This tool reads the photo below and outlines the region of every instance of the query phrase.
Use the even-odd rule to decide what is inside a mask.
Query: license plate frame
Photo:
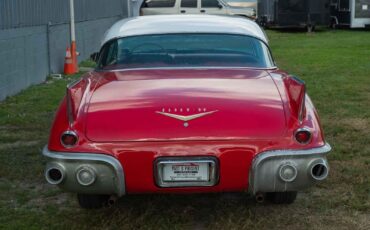
[[[161,158],[157,159],[154,163],[155,172],[154,173],[157,186],[162,187],[195,187],[214,186],[218,181],[218,162],[216,158],[212,157],[171,157],[167,158]],[[201,179],[203,180],[185,180],[184,178],[180,180],[169,180],[164,177],[164,168],[168,166],[177,165],[190,165],[188,164],[201,165],[208,164],[208,176],[207,180]]]

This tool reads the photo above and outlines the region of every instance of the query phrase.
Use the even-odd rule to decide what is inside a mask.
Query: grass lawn
[[[370,229],[370,31],[322,31],[311,34],[268,31],[272,50],[278,65],[293,74],[300,76],[307,84],[308,91],[319,112],[327,140],[332,145],[334,150],[329,156],[331,171],[329,179],[313,188],[300,193],[295,203],[291,205],[256,204],[251,196],[244,194],[163,195],[139,195],[123,197],[115,207],[89,211],[80,209],[73,194],[64,193],[55,187],[47,184],[43,177],[44,160],[41,155],[41,150],[47,142],[50,125],[59,102],[64,94],[66,84],[80,75],[58,79],[50,79],[43,84],[31,87],[17,95],[0,102],[0,229],[41,229],[46,228],[103,229],[208,229],[280,229]]]

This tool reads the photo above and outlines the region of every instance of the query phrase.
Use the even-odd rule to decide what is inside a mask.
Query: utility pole
[[[79,72],[78,71],[78,63],[77,58],[76,43],[75,28],[75,24],[74,5],[74,0],[70,0],[70,33],[71,39],[70,37],[71,43],[71,53],[72,61],[74,68],[75,73]]]

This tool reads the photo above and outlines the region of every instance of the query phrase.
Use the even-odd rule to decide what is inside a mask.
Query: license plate
[[[209,163],[205,162],[182,162],[180,163],[168,163],[164,164],[162,170],[163,170],[162,174],[164,183],[165,182],[194,182],[198,181],[200,182],[209,181],[210,177],[209,176]]]

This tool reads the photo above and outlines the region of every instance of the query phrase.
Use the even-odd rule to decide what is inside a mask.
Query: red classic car
[[[325,142],[317,113],[306,91],[305,84],[298,78],[278,69],[273,61],[265,34],[255,22],[243,18],[205,15],[175,15],[171,16],[147,16],[122,20],[113,25],[104,36],[100,51],[96,56],[97,68],[67,87],[66,95],[57,112],[48,143],[42,154],[47,157],[45,176],[48,182],[68,191],[77,193],[79,204],[85,208],[96,208],[126,194],[151,193],[180,193],[251,192],[259,203],[266,198],[275,203],[290,203],[295,200],[297,192],[325,179],[329,171],[326,155],[332,148]]]

